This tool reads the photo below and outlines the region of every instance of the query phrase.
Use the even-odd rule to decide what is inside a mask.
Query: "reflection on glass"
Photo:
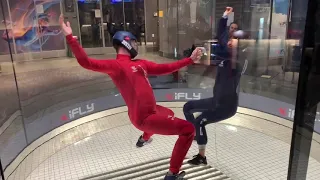
[[[99,0],[95,0],[85,1],[78,0],[78,1],[79,23],[81,35],[82,46],[85,48],[101,47],[103,46],[102,37],[103,37],[102,32],[103,28],[101,23],[102,15],[100,7],[100,2]]]
[[[58,21],[59,19],[59,15],[61,14],[59,1],[46,2],[40,1],[34,1],[35,5],[36,17],[38,29],[37,32],[37,36],[39,36],[40,46],[39,48],[43,51],[61,50],[65,49],[64,40],[63,34],[61,33]]]
[[[141,45],[142,43],[142,39],[140,38],[143,38],[145,31],[145,27],[144,6],[144,0],[132,0],[131,3],[124,3],[125,21],[126,26],[126,30],[131,32],[133,35],[137,37],[138,41]]]
[[[6,25],[9,31],[8,36],[4,36],[3,31],[0,32],[2,36],[0,43],[0,54],[9,54],[9,49],[4,45],[3,41],[9,42],[12,46],[12,52],[19,55],[14,57],[14,60],[30,60],[39,59],[45,56],[39,52],[55,50],[65,50],[64,39],[59,29],[58,23],[58,19],[61,12],[60,7],[60,1],[54,0],[39,1],[35,0],[27,0],[23,1],[19,0],[13,0],[7,2],[4,9],[5,13],[5,21],[1,21],[1,26]]]
[[[231,95],[218,103],[203,106],[208,109],[219,104],[219,112],[211,111],[220,123],[213,123],[206,126],[208,141],[206,152],[209,164],[213,163],[217,169],[234,179],[268,179],[271,175],[275,180],[286,176],[295,106],[297,88],[301,59],[301,49],[305,23],[305,7],[303,3],[293,6],[290,22],[288,12],[289,0],[260,0],[228,1],[226,5],[234,7],[234,14],[229,17],[224,29],[223,37],[218,38],[219,21],[222,17],[227,1],[196,0],[159,0],[157,6],[148,0],[78,0],[76,4],[79,11],[79,25],[74,23],[74,27],[80,27],[82,44],[84,48],[112,47],[112,37],[117,31],[126,30],[132,32],[142,43],[145,35],[150,37],[149,42],[154,42],[159,38],[159,52],[139,54],[141,58],[160,63],[169,63],[186,56],[193,44],[207,48],[209,56],[218,54],[212,44],[228,44],[228,32],[230,23],[234,20],[245,33],[245,37],[239,39],[236,51],[238,62],[247,62],[246,71],[241,76],[240,89],[232,85],[232,69],[227,69],[221,78],[221,70],[217,73],[219,66],[208,63],[193,65],[183,69],[173,75],[158,77],[150,77],[150,82],[155,90],[156,101],[180,101],[185,102],[214,97],[219,97],[218,91],[213,94],[213,87],[218,88],[221,81],[229,87],[221,88],[224,93],[235,88],[240,91],[229,104],[222,107],[220,103],[232,98]],[[107,75],[85,70],[72,58],[48,59],[37,61],[32,61],[43,52],[57,53],[53,50],[63,50],[65,40],[58,29],[57,18],[61,11],[60,0],[1,0],[6,5],[5,12],[6,19],[0,26],[0,125],[0,155],[5,167],[30,143],[57,128],[64,125],[82,122],[92,114],[123,106],[123,99]],[[77,167],[79,171],[84,172],[84,176],[93,175],[93,171],[87,171],[87,167],[99,167],[98,173],[103,173],[112,165],[118,166],[119,159],[130,157],[123,166],[137,164],[132,159],[143,162],[151,156],[138,154],[133,148],[140,134],[126,126],[129,122],[127,112],[122,112],[110,119],[102,117],[63,132],[35,150],[16,169],[16,177],[27,176],[31,177],[52,174],[60,167],[67,174],[75,170],[63,167]],[[310,161],[308,175],[311,180],[319,168],[319,139],[320,117],[317,117]],[[154,146],[159,145],[159,149],[151,147],[152,154],[161,158],[170,155],[172,148],[165,148],[163,143],[175,143],[157,136]],[[20,110],[10,55],[8,40],[13,51],[22,107]],[[66,158],[66,152],[74,147],[80,155],[72,161]],[[182,116],[183,107],[179,105],[174,110]],[[88,147],[98,149],[101,144],[105,145],[101,150],[92,152]],[[24,166],[27,159],[33,164],[29,169]],[[101,59],[114,58],[114,54],[106,54]],[[113,159],[106,155],[118,150]],[[9,29],[9,39],[6,35],[4,23]],[[17,60],[33,60],[22,64]],[[43,161],[39,160],[39,151],[47,153],[41,154]],[[172,81],[173,76],[183,81]],[[76,178],[81,179],[83,174],[78,173]],[[270,5],[271,1],[275,3],[272,11]],[[129,137],[130,142],[122,144],[121,140],[127,141]],[[25,124],[27,137],[23,136]],[[194,119],[205,117],[201,114]],[[92,161],[87,160],[94,157]]]
[[[105,45],[108,47],[112,46],[112,38],[114,34],[118,31],[124,30],[125,29],[124,24],[123,4],[123,2],[121,1],[113,1],[105,0],[107,1],[102,1],[103,22],[103,23],[105,38]]]
[[[8,5],[6,1],[1,0],[5,8],[0,7],[0,22],[3,22],[0,26],[1,39],[0,40],[0,83],[1,81],[0,90],[0,157],[2,162],[3,168],[6,168],[11,162],[24,148],[27,144],[26,140],[25,135],[19,102],[18,95],[13,68],[12,60],[10,54],[14,50],[13,45],[14,40],[17,36],[16,32],[17,32],[18,28],[12,29],[12,25],[8,9]],[[9,29],[6,32],[6,27]],[[5,11],[1,12],[3,8]],[[4,13],[5,17],[2,17]]]
[[[203,41],[213,39],[212,34],[212,25],[213,27],[212,15],[213,1],[198,1],[178,0],[178,11],[177,15],[178,19],[178,24],[177,33],[178,43],[177,52],[181,55],[185,49],[190,48],[192,44],[202,43]]]
[[[12,23],[10,23],[9,9],[7,8],[6,8],[8,5],[6,1],[4,0],[0,0],[4,3],[3,4],[5,7],[3,7],[4,11],[3,13],[1,9],[1,11],[0,18],[1,16],[0,23],[0,36],[1,34],[0,43],[0,55],[7,55],[7,58],[10,53],[10,47],[12,48],[11,50],[15,50],[13,49],[14,45],[14,42],[12,38],[12,31],[13,33],[12,27]],[[5,58],[1,58],[0,63],[4,61],[11,61],[11,59],[9,58],[3,59]],[[9,33],[10,34],[7,34],[6,29],[6,27]],[[0,67],[0,71],[2,71],[1,68],[1,64]],[[2,16],[4,15],[5,17]],[[9,41],[9,45],[8,43]]]
[[[106,46],[112,46],[112,38],[115,33],[122,30],[130,31],[133,35],[137,37],[138,41],[141,42],[141,37],[144,38],[145,34],[145,27],[144,21],[145,23],[144,12],[144,0],[131,0],[129,1],[102,1],[103,16],[105,36],[105,42]]]
[[[317,106],[317,111],[315,121],[313,136],[311,146],[310,156],[309,158],[307,175],[307,179],[312,179],[317,178],[319,177],[314,177],[314,174],[318,173],[320,166],[319,164],[320,160],[320,138],[320,103],[318,103]],[[319,93],[318,91],[317,93]]]
[[[40,52],[42,43],[39,41],[41,30],[40,32],[36,8],[33,0],[27,0],[22,2],[18,0],[14,0],[9,2],[11,3],[4,9],[8,9],[7,7],[10,7],[10,11],[6,14],[5,21],[1,21],[13,29],[9,29],[8,37],[2,37],[7,41],[16,45],[16,51],[17,53]]]

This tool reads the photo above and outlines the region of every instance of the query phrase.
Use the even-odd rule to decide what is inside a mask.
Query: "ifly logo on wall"
[[[179,100],[200,100],[201,98],[201,93],[189,93],[177,92],[179,93],[167,94],[166,93],[166,98],[168,101]]]
[[[295,110],[294,110],[290,108],[279,108],[279,112],[281,116],[287,117],[291,119],[294,119]]]
[[[295,111],[294,109],[288,108],[279,108],[279,113],[281,116],[289,118],[291,120],[293,120],[294,119]],[[320,122],[320,112],[316,112],[316,120],[314,121],[319,122]]]
[[[90,103],[92,104],[88,104],[85,106],[81,107],[77,107],[68,111],[68,114],[66,114],[62,115],[60,119],[63,121],[71,120],[76,119],[82,116],[90,113],[94,111],[94,103]]]

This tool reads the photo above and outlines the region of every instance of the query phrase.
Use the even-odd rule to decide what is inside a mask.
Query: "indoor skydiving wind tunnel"
[[[319,33],[318,0],[191,0],[133,0],[129,1],[89,0],[0,0],[0,35],[0,162],[0,180],[15,180],[120,179],[126,180],[137,179],[163,179],[169,169],[170,159],[177,136],[152,135],[153,141],[140,148],[135,147],[142,132],[131,125],[128,114],[128,109],[120,93],[108,75],[87,70],[80,66],[68,46],[59,24],[59,17],[62,12],[66,21],[70,22],[73,32],[89,57],[99,59],[112,59],[116,57],[112,42],[113,35],[120,30],[128,31],[138,38],[139,50],[138,59],[144,59],[160,64],[177,62],[189,54],[192,47],[204,47],[207,53],[199,64],[191,65],[171,74],[163,76],[148,76],[158,105],[169,108],[177,118],[186,119],[183,109],[187,102],[214,97],[213,88],[217,83],[221,52],[213,48],[222,44],[218,36],[219,23],[227,7],[233,7],[233,11],[227,16],[225,36],[228,42],[228,31],[233,21],[247,36],[236,38],[235,59],[244,71],[240,78],[238,108],[233,116],[225,120],[206,125],[207,142],[206,149],[207,166],[194,166],[187,163],[199,153],[198,141],[194,140],[182,164],[181,171],[185,171],[184,179],[283,180],[318,180],[320,173],[320,155],[319,76],[318,49]],[[194,113],[196,119],[202,113]]]

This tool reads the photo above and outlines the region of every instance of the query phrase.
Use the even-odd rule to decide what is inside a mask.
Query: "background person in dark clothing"
[[[238,29],[238,25],[235,23],[231,23],[229,30],[227,26],[228,16],[233,10],[231,7],[227,7],[222,17],[219,22],[217,37],[219,44],[217,54],[219,60],[221,60],[217,67],[217,72],[215,84],[213,91],[214,96],[211,98],[190,101],[185,104],[183,109],[186,119],[194,124],[196,129],[196,138],[199,149],[199,154],[194,156],[193,159],[188,161],[189,164],[196,165],[207,164],[205,153],[205,150],[207,142],[207,136],[205,127],[207,124],[214,123],[227,119],[235,115],[237,111],[239,94],[239,85],[242,69],[236,59],[237,40],[233,36],[234,32]],[[192,114],[196,112],[201,112],[201,115],[196,118]]]

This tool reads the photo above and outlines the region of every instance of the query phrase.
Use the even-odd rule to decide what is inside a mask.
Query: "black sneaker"
[[[186,173],[183,171],[178,174],[171,175],[167,174],[164,179],[165,180],[184,180],[184,178],[182,177],[184,177]]]
[[[207,165],[207,162],[206,157],[203,157],[199,154],[192,157],[194,158],[188,161],[188,163],[192,165]]]
[[[136,144],[136,147],[139,147],[137,148],[142,147],[152,142],[153,139],[151,138],[147,141],[145,141],[142,137],[142,135],[141,135],[138,140]]]

